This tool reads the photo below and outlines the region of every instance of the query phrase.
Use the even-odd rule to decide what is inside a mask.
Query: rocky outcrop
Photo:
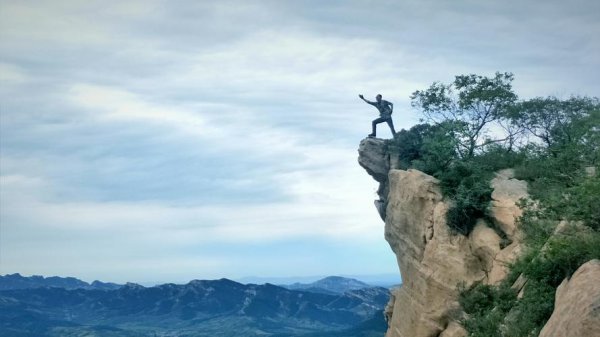
[[[367,172],[370,175],[377,181],[381,183],[387,181],[390,168],[390,161],[385,140],[376,138],[366,138],[361,141],[359,147],[359,156],[358,161],[360,166],[364,168]]]
[[[471,251],[480,261],[485,272],[488,273],[493,269],[496,257],[501,250],[501,237],[496,232],[496,231],[488,226],[485,221],[480,219],[470,234]]]
[[[522,213],[521,209],[514,203],[522,198],[527,197],[527,185],[525,181],[514,179],[514,171],[511,169],[506,169],[498,172],[495,178],[490,182],[493,189],[492,196],[492,202],[491,215],[495,222],[511,241],[519,233],[516,229],[516,220]]]
[[[508,265],[516,260],[522,251],[521,234],[516,225],[516,220],[522,215],[522,211],[517,205],[520,200],[528,197],[527,189],[527,185],[525,181],[514,179],[514,171],[511,169],[506,169],[498,172],[490,184],[493,189],[491,206],[490,211],[491,217],[495,224],[506,236],[511,243],[495,255],[493,264],[488,276],[488,283],[495,285],[501,282],[506,276],[508,272]]]
[[[389,327],[386,337],[464,336],[464,329],[455,321],[461,310],[457,300],[460,286],[468,287],[476,282],[495,283],[506,276],[506,263],[513,261],[520,251],[519,235],[515,225],[515,218],[521,213],[516,204],[526,191],[524,183],[513,179],[510,171],[500,172],[491,184],[495,193],[491,211],[500,217],[494,219],[498,227],[505,228],[510,233],[499,233],[513,241],[504,248],[502,237],[483,220],[479,220],[473,232],[468,236],[452,233],[446,222],[446,212],[452,203],[443,197],[438,179],[416,170],[398,170],[386,153],[385,141],[367,138],[361,142],[359,150],[359,162],[380,184],[378,205],[386,208],[379,212],[385,222],[385,237],[396,256],[403,281],[402,287],[394,292],[392,310],[387,310],[389,318]],[[381,173],[388,169],[387,176]]]
[[[555,307],[551,317],[540,333],[539,337],[583,337],[600,336],[600,260],[592,260],[579,267],[569,280],[565,279],[557,289],[555,297]]]
[[[391,161],[387,149],[386,140],[375,138],[366,138],[360,142],[359,149],[359,157],[358,161],[360,166],[364,168],[367,172],[370,175],[379,183],[379,187],[377,191],[378,199],[374,201],[375,206],[382,219],[385,219],[387,203],[387,195],[389,190],[388,179],[388,173],[391,168]]]
[[[469,286],[476,282],[484,281],[486,277],[485,267],[481,260],[472,250],[472,243],[469,237],[453,234],[446,224],[445,215],[450,204],[444,200],[437,179],[416,170],[392,170],[389,174],[389,200],[385,222],[385,237],[396,255],[403,281],[403,286],[396,294],[396,299],[393,309],[390,327],[386,336],[391,337],[417,337],[436,336],[446,329],[452,321],[452,313],[460,309],[457,301],[459,285]]]

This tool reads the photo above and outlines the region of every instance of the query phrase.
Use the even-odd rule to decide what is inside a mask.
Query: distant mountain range
[[[288,277],[250,276],[234,279],[235,281],[246,284],[250,283],[255,284],[259,284],[270,283],[280,285],[288,285],[296,283],[306,283],[304,284],[312,283],[318,280],[328,277],[328,275],[324,275],[320,276],[296,276]],[[368,274],[346,275],[338,275],[346,278],[350,278],[359,280],[373,286],[379,286],[389,288],[400,285],[401,281],[400,275],[397,273],[379,274]]]
[[[111,290],[120,288],[122,285],[111,283],[105,283],[97,280],[92,282],[91,284],[73,277],[57,277],[59,276],[45,277],[37,275],[25,277],[17,273],[14,274],[9,274],[4,276],[0,276],[0,290],[8,290],[23,289],[47,287],[54,287],[68,289],[88,289]]]
[[[300,290],[330,294],[342,294],[348,291],[374,287],[373,286],[358,280],[350,278],[346,278],[338,276],[332,276],[310,283],[296,283],[289,285],[284,285],[282,286],[292,290]]]
[[[207,281],[194,280],[185,285],[167,284],[151,287],[145,287],[131,283],[123,285],[110,284],[110,288],[102,287],[108,283],[87,283],[74,278],[38,277],[25,277],[15,274],[0,277],[0,336],[63,336],[67,335],[122,336],[182,336],[193,337],[274,336],[278,337],[299,336],[311,337],[330,336],[362,337],[381,336],[387,328],[382,311],[389,298],[388,289],[378,287],[371,287],[359,281],[335,277],[304,285],[298,284],[289,287],[308,287],[314,291],[288,289],[270,284],[259,285],[251,284],[246,285],[226,279]]]

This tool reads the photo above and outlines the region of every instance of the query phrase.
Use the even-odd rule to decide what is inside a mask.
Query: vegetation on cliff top
[[[513,75],[509,73],[496,73],[494,77],[471,75],[459,75],[452,84],[433,83],[428,89],[415,91],[411,97],[413,106],[422,112],[424,122],[406,130],[401,130],[394,139],[388,142],[388,150],[398,156],[403,169],[414,168],[434,176],[440,180],[444,194],[455,203],[448,213],[448,225],[459,234],[467,235],[472,230],[477,218],[486,218],[492,191],[488,183],[496,171],[504,168],[519,167],[519,176],[533,185],[534,197],[547,192],[535,192],[537,186],[554,186],[562,190],[564,183],[574,183],[574,177],[584,175],[584,168],[597,166],[600,161],[599,148],[600,103],[597,98],[575,97],[563,100],[553,97],[519,100],[512,88]],[[538,171],[542,164],[545,177]]]
[[[600,178],[598,172],[600,164],[600,103],[597,98],[573,97],[563,100],[553,97],[519,100],[510,86],[514,75],[498,73],[492,78],[474,75],[460,75],[450,84],[433,83],[427,90],[417,91],[412,95],[413,105],[423,112],[423,123],[399,132],[388,144],[388,150],[398,156],[403,169],[414,168],[434,176],[440,180],[443,192],[454,204],[447,214],[447,223],[457,234],[468,235],[479,218],[486,218],[491,197],[490,180],[499,169],[514,167],[518,178],[528,181],[531,200],[523,200],[521,206],[525,211],[518,224],[524,235],[525,253],[510,269],[510,275],[498,286],[478,285],[463,292],[459,301],[467,315],[463,322],[471,337],[505,337],[536,336],[553,312],[555,290],[565,277],[570,277],[579,266],[592,259],[600,259]],[[520,298],[511,287],[520,274],[528,281]],[[561,230],[556,229],[562,220]]]

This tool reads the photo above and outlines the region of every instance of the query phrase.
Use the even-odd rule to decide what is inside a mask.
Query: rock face
[[[505,248],[501,246],[501,237],[483,220],[479,220],[474,230],[468,237],[451,232],[446,223],[446,213],[451,203],[443,198],[438,179],[416,170],[396,170],[386,154],[385,141],[368,139],[362,141],[359,150],[359,162],[380,184],[379,199],[375,205],[385,205],[385,210],[380,213],[385,222],[385,237],[396,256],[403,281],[403,286],[394,292],[392,309],[387,311],[389,327],[385,337],[465,336],[465,332],[456,321],[461,311],[457,300],[460,285],[468,287],[476,282],[497,283],[507,274],[505,264],[514,260],[520,252],[519,234],[514,225],[515,217],[521,214],[516,204],[526,191],[524,183],[513,179],[510,171],[500,172],[491,184],[497,197],[492,205],[492,214],[500,214],[501,218],[493,220],[498,224],[503,223],[510,233],[504,233],[513,242]],[[381,173],[388,169],[387,178]]]
[[[361,141],[359,147],[359,157],[358,162],[367,172],[370,175],[377,181],[381,183],[387,181],[390,168],[390,163],[386,148],[385,140],[376,138],[366,138]]]
[[[551,317],[540,333],[539,337],[583,337],[600,336],[600,260],[592,260],[579,267],[577,271],[573,274],[570,280],[565,279],[557,289],[555,297],[555,307]]]
[[[396,294],[396,300],[393,308],[391,322],[386,337],[417,337],[436,336],[446,329],[452,321],[452,313],[460,309],[457,300],[459,284],[463,284],[468,287],[475,282],[484,281],[486,277],[485,267],[480,258],[472,252],[470,237],[452,234],[444,218],[449,205],[445,202],[436,179],[417,170],[392,170],[389,174],[390,191],[388,196],[389,200],[385,222],[385,237],[396,255],[403,281],[403,286]]]
[[[364,168],[379,184],[377,192],[379,199],[374,201],[375,206],[382,219],[385,219],[387,204],[387,195],[389,190],[388,177],[388,173],[392,167],[390,157],[388,154],[387,149],[386,140],[375,138],[366,138],[361,141],[359,147],[359,157],[358,161],[360,166]]]

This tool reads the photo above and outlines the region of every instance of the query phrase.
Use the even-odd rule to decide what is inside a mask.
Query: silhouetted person
[[[393,123],[391,116],[393,111],[393,103],[382,99],[382,95],[378,94],[376,97],[376,102],[372,102],[365,99],[361,93],[359,96],[365,102],[374,106],[378,109],[380,113],[380,117],[372,121],[372,133],[367,136],[370,137],[376,137],[376,125],[380,123],[386,122],[389,126],[391,130],[393,136],[395,136],[395,131]]]

